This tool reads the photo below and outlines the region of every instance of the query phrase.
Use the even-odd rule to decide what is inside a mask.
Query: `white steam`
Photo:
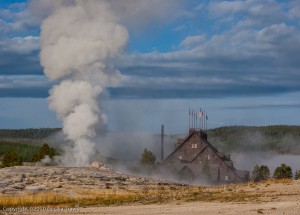
[[[98,98],[104,88],[114,85],[118,82],[120,76],[118,71],[114,70],[108,62],[120,53],[127,42],[128,34],[127,29],[120,25],[110,6],[109,1],[91,0],[87,1],[81,0],[64,1],[58,6],[54,7],[52,12],[43,22],[41,28],[41,51],[40,55],[41,63],[44,68],[45,75],[51,80],[59,80],[60,84],[54,87],[50,91],[49,104],[50,108],[56,111],[58,118],[62,120],[63,124],[63,132],[68,140],[74,143],[71,153],[72,165],[77,166],[81,166],[86,165],[90,162],[90,158],[94,151],[95,144],[93,141],[95,134],[94,128],[100,124],[105,124],[107,120],[105,115],[102,113],[98,104]]]

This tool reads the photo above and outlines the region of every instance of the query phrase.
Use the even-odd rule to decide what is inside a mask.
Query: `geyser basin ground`
[[[271,180],[258,184],[251,183],[235,185],[229,185],[206,187],[188,186],[167,181],[128,175],[114,172],[110,170],[100,170],[96,168],[86,167],[77,168],[55,167],[17,167],[5,168],[0,170],[0,207],[18,207],[45,206],[49,207],[70,206],[79,206],[80,212],[65,212],[65,214],[157,214],[215,214],[219,213],[224,214],[255,214],[259,213],[268,214],[272,214],[276,213],[281,214],[297,214],[300,209],[300,180]],[[118,206],[116,207],[105,207],[107,206]]]

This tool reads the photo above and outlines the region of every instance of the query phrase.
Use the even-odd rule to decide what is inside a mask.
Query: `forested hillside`
[[[227,152],[240,151],[274,151],[279,153],[300,154],[300,126],[266,126],[262,127],[240,126],[229,126],[208,130],[208,138],[211,143],[219,149]]]
[[[269,126],[261,127],[239,126],[229,126],[208,130],[208,139],[219,151],[223,151],[229,153],[243,151],[273,151],[282,154],[300,154],[300,126]],[[0,130],[0,159],[7,152],[12,150],[16,151],[26,160],[35,153],[39,146],[45,142],[58,149],[60,144],[53,144],[53,137],[62,130],[59,128],[42,128],[40,129],[30,129],[8,130],[4,129]],[[169,147],[171,152],[174,149],[173,146],[177,141],[178,135],[170,135],[171,139],[174,139],[174,143],[171,141]],[[160,144],[160,135],[158,135],[157,142],[153,142],[154,145]],[[49,142],[49,136],[52,142]],[[166,145],[166,152],[168,146]]]
[[[30,129],[0,129],[0,161],[3,159],[4,155],[10,152],[14,152],[19,157],[20,157],[23,162],[27,162],[31,161],[38,152],[41,145],[48,142],[47,138],[62,130],[59,128],[46,128],[34,129],[28,128]]]
[[[40,145],[36,144],[29,143],[25,143],[7,142],[0,142],[0,160],[2,160],[3,156],[8,153],[12,151],[16,153],[19,157],[21,157],[23,162],[29,162],[31,161],[33,156],[38,153]]]
[[[10,138],[23,139],[21,138],[28,139],[42,139],[46,138],[55,133],[61,130],[60,128],[41,128],[37,129],[30,128],[26,129],[0,129],[0,139]]]

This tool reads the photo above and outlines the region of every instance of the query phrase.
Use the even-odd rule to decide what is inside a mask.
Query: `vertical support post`
[[[164,125],[161,125],[161,161],[165,160],[164,159]]]

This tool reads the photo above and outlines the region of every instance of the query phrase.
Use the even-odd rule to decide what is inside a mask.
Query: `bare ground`
[[[118,214],[127,215],[148,215],[152,214],[167,215],[205,215],[209,214],[236,215],[244,214],[242,215],[259,214],[282,214],[299,215],[300,211],[300,205],[296,202],[270,202],[257,204],[255,203],[221,203],[215,202],[211,203],[207,202],[196,202],[192,203],[175,204],[157,205],[153,205],[131,206],[109,207],[102,207],[104,208],[96,207],[80,209],[80,214],[87,214],[92,215],[101,214],[114,215]]]
[[[229,189],[232,192],[240,192],[241,190],[245,191],[250,198],[240,202],[223,201],[219,202],[217,198],[211,202],[201,201],[191,202],[179,201],[175,201],[164,204],[140,205],[109,207],[94,207],[80,208],[78,213],[72,213],[75,214],[85,214],[94,215],[99,214],[114,215],[118,214],[127,215],[150,215],[154,214],[165,215],[204,215],[211,214],[234,215],[271,214],[277,214],[300,215],[300,181],[274,181],[270,181],[257,184],[237,185],[232,185],[207,188],[209,191],[223,189],[225,196]],[[252,194],[256,194],[254,199],[250,197]]]
[[[143,215],[154,214],[166,215],[171,214],[178,215],[195,214],[199,215],[204,214],[240,214],[244,215],[253,214],[300,214],[300,180],[271,180],[260,183],[252,183],[236,185],[229,185],[206,187],[184,186],[166,181],[127,175],[106,170],[105,171],[94,168],[24,167],[15,167],[0,170],[0,207],[1,201],[5,202],[5,198],[35,195],[38,193],[49,192],[61,194],[65,194],[72,197],[76,194],[82,196],[76,200],[78,207],[74,207],[75,203],[71,201],[64,204],[59,203],[42,205],[40,203],[35,206],[56,210],[55,212],[27,212],[9,213],[6,208],[23,207],[19,205],[6,206],[2,202],[2,211],[0,208],[0,214],[34,214],[38,215],[51,214],[117,214],[132,215],[139,214]],[[108,196],[108,199],[101,199],[102,194]],[[115,202],[109,201],[111,197],[115,198]],[[114,193],[110,198],[109,193]],[[88,192],[87,198],[84,196]],[[120,192],[120,196],[115,194]],[[98,200],[93,201],[93,197]],[[125,196],[127,199],[121,199]]]

